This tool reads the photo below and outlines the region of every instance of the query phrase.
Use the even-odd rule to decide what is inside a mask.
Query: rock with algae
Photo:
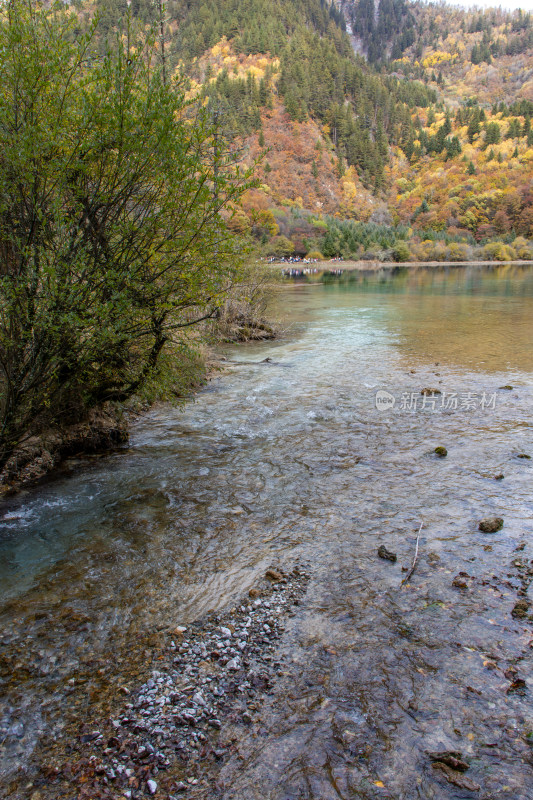
[[[383,559],[388,560],[392,562],[397,562],[397,554],[390,551],[382,544],[378,549],[378,556]]]
[[[503,518],[497,517],[490,517],[484,519],[479,522],[479,530],[484,533],[494,533],[500,530],[503,526]]]

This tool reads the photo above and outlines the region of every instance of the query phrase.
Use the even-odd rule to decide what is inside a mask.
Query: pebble
[[[149,791],[153,796],[157,790],[157,784],[154,780],[150,779],[147,782],[147,787]]]

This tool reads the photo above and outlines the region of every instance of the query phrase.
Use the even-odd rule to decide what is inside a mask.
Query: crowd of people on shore
[[[281,257],[273,257],[268,258],[267,264],[298,264],[307,265],[300,267],[292,266],[283,270],[284,277],[302,277],[311,274],[315,274],[324,272],[331,275],[339,275],[343,274],[343,269],[338,269],[324,268],[320,266],[307,266],[314,264],[321,264],[320,260],[315,258],[308,258],[299,256]],[[328,263],[334,261],[343,262],[342,256],[337,258],[328,259]]]
[[[338,276],[343,274],[343,269],[332,269],[330,268],[326,269],[318,267],[307,267],[301,268],[291,267],[283,270],[283,275],[286,277],[302,277],[311,274],[324,273],[328,275],[333,275]]]

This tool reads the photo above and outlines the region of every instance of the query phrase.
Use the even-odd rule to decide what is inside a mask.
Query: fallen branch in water
[[[407,582],[414,572],[416,565],[418,557],[419,545],[419,541],[420,535],[423,525],[423,521],[422,521],[417,535],[415,551],[414,559],[411,567],[409,571],[402,581],[400,585],[401,587]]]

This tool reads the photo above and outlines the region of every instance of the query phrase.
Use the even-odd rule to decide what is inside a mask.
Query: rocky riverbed
[[[169,631],[157,658],[157,668],[150,671],[144,681],[122,686],[117,695],[109,699],[114,712],[110,718],[86,719],[79,730],[66,731],[41,768],[41,777],[27,787],[32,800],[63,797],[96,800],[149,797],[169,799],[199,793],[203,797],[215,797],[217,769],[234,750],[242,730],[251,726],[265,698],[284,669],[283,632],[306,590],[309,574],[298,564],[287,575],[282,568],[268,568],[262,581],[225,614],[210,614],[188,626],[178,625]]]

